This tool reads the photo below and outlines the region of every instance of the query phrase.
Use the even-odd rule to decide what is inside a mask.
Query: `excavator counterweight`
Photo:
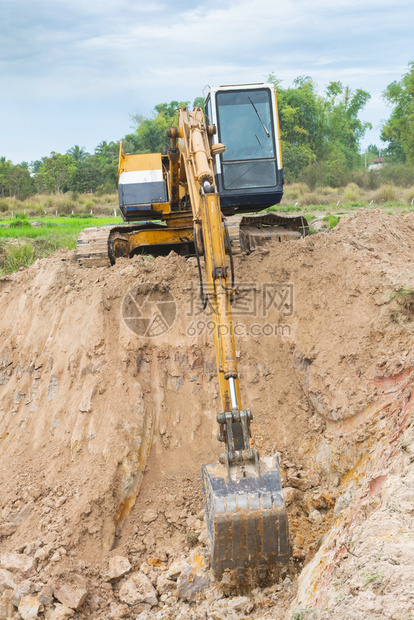
[[[285,218],[273,213],[253,215],[279,202],[283,192],[283,178],[276,98],[273,86],[265,84],[212,88],[203,108],[178,109],[178,125],[167,132],[171,142],[168,156],[124,154],[121,143],[119,169],[119,196],[121,213],[128,224],[82,231],[78,243],[78,258],[82,266],[113,264],[119,256],[130,256],[144,249],[148,252],[173,249],[197,256],[202,304],[210,309],[222,410],[217,414],[218,438],[226,446],[217,463],[202,466],[202,487],[215,576],[219,579],[226,568],[241,570],[254,564],[263,578],[269,564],[287,562],[289,558],[288,524],[277,455],[261,459],[257,450],[250,446],[252,412],[242,407],[231,308],[234,286],[233,253],[254,251],[256,247],[272,239],[283,241],[300,238],[310,231],[304,217]]]

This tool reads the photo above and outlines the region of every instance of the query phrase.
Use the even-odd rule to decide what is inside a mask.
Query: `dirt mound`
[[[249,256],[235,256],[238,287],[234,307],[243,406],[253,409],[255,444],[263,456],[280,451],[293,545],[293,560],[277,583],[252,594],[231,583],[211,586],[199,479],[200,463],[216,462],[220,447],[216,439],[219,402],[210,319],[199,307],[196,262],[176,255],[119,260],[112,269],[79,269],[74,252],[62,252],[12,276],[0,279],[0,299],[3,311],[0,320],[0,442],[1,518],[0,591],[6,591],[1,600],[26,579],[29,598],[41,599],[46,615],[58,617],[61,586],[72,589],[72,599],[63,603],[89,617],[133,617],[148,610],[148,618],[206,618],[214,608],[215,618],[273,617],[287,609],[295,591],[295,577],[307,561],[314,571],[329,528],[345,527],[346,509],[368,487],[375,468],[392,462],[400,437],[410,425],[414,369],[413,295],[414,214],[392,217],[376,209],[346,217],[331,233],[315,235],[299,241],[267,246]],[[107,562],[121,555],[131,567],[110,580]],[[10,567],[10,557],[33,560],[28,570]],[[297,605],[309,599],[308,579],[300,583]],[[185,584],[199,583],[198,603],[185,589]],[[130,593],[146,589],[148,594],[140,599]],[[82,584],[72,582],[81,573]]]

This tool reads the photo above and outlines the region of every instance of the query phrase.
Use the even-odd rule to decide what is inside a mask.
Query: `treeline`
[[[94,154],[87,153],[84,148],[76,145],[65,154],[54,152],[40,160],[29,163],[23,162],[15,166],[4,157],[0,157],[0,197],[13,196],[21,200],[37,193],[45,194],[72,191],[80,193],[101,191],[106,192],[112,192],[116,189],[118,163],[119,143],[102,141],[96,148]]]
[[[53,152],[49,155],[31,163],[25,162],[15,165],[4,157],[0,157],[0,197],[15,197],[22,200],[37,193],[61,193],[69,191],[78,193],[93,192],[109,193],[116,190],[119,152],[119,142],[102,141],[95,149],[93,154],[87,153],[83,147],[75,145],[64,154]],[[134,153],[161,152],[168,143],[167,130],[171,125],[175,110],[182,105],[189,105],[189,102],[172,101],[155,106],[154,118],[147,119],[139,115],[132,117],[136,130],[122,138],[124,151]],[[194,105],[202,104],[203,98],[196,98]]]
[[[361,89],[353,90],[339,82],[331,82],[323,94],[318,94],[317,85],[310,77],[297,77],[291,87],[284,88],[275,75],[269,75],[268,80],[277,88],[285,181],[290,182],[303,181],[311,188],[319,186],[341,187],[352,181],[363,187],[374,188],[381,180],[407,186],[413,183],[414,163],[414,62],[410,62],[406,75],[388,86],[383,96],[392,108],[390,117],[382,127],[381,140],[388,144],[380,150],[388,164],[379,173],[366,171],[367,161],[380,155],[378,146],[370,144],[365,155],[360,152],[360,142],[371,124],[358,118],[370,98],[369,93]],[[84,148],[76,145],[65,154],[54,152],[38,161],[14,165],[4,157],[0,157],[0,197],[11,196],[24,199],[36,193],[89,192],[111,192],[116,190],[119,143],[102,141],[91,155]],[[140,115],[133,116],[134,130],[122,138],[125,152],[137,153],[165,152],[168,146],[167,129],[172,125],[176,108],[191,102],[173,102],[155,105],[153,118],[146,118]],[[202,105],[203,98],[194,100],[193,105]]]
[[[284,169],[287,182],[304,181],[310,187],[322,186],[341,187],[352,181],[365,188],[374,189],[381,182],[392,182],[405,186],[412,185],[414,177],[414,62],[410,62],[406,75],[399,81],[392,82],[383,93],[384,100],[393,108],[390,117],[383,125],[380,138],[388,145],[381,149],[371,144],[363,155],[360,151],[360,142],[367,130],[372,128],[371,123],[361,121],[359,115],[370,98],[370,94],[360,88],[354,91],[340,82],[331,82],[323,95],[318,95],[315,82],[309,77],[298,77],[291,88],[284,89],[273,74],[268,79],[275,84],[278,94],[278,98]],[[366,173],[366,167],[370,160],[379,157],[380,153],[388,164],[378,173]]]

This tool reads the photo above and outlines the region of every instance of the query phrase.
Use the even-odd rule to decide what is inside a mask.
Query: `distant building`
[[[375,170],[380,170],[385,164],[386,163],[384,157],[380,157],[373,159],[369,160],[368,170],[370,171]]]

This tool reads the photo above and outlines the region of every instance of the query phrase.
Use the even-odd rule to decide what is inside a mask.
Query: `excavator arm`
[[[214,155],[224,152],[224,145],[211,143],[216,128],[205,124],[203,109],[197,107],[192,111],[180,108],[178,127],[170,129],[171,146],[169,153],[170,165],[169,192],[173,202],[178,200],[181,185],[190,198],[194,225],[194,238],[198,257],[203,256],[206,297],[202,301],[209,306],[214,327],[213,331],[217,371],[219,381],[222,411],[216,416],[219,426],[218,440],[225,443],[226,449],[216,464],[202,466],[202,482],[207,524],[212,551],[212,565],[217,578],[227,568],[243,571],[247,565],[258,565],[260,577],[264,577],[268,564],[276,562],[286,562],[289,557],[288,527],[277,456],[262,461],[257,451],[250,446],[250,434],[251,410],[241,408],[241,402],[231,307],[232,290],[227,262],[224,224],[214,172]]]

